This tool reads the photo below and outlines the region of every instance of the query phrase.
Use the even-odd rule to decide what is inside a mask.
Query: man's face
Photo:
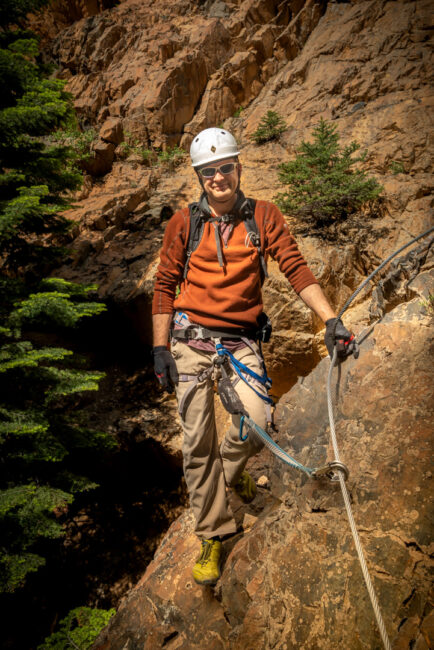
[[[237,189],[241,169],[241,165],[235,160],[237,159],[233,157],[203,165],[199,171],[199,175],[201,170],[208,170],[213,167],[216,171],[212,177],[205,177],[201,174],[204,189],[210,199],[220,203],[230,201],[234,195]],[[234,169],[230,172],[226,173],[228,163],[232,163]]]

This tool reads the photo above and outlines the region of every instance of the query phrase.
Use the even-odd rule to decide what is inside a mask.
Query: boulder
[[[101,127],[99,134],[100,138],[103,140],[113,144],[118,145],[122,142],[124,138],[123,134],[122,121],[118,118],[111,117],[111,118],[106,119]]]
[[[110,142],[106,142],[102,140],[98,140],[92,144],[90,157],[82,161],[81,164],[85,171],[91,175],[96,177],[103,176],[111,170],[114,158],[114,154],[116,146]]]

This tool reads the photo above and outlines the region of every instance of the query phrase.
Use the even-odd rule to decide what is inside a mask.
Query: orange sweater
[[[209,328],[248,328],[257,324],[257,318],[263,309],[261,287],[260,260],[256,247],[248,240],[245,226],[242,221],[235,225],[227,244],[221,244],[225,266],[219,266],[214,228],[211,223],[206,222],[202,238],[196,251],[191,255],[187,278],[182,281],[190,223],[188,207],[172,215],[166,229],[156,279],[152,314],[170,313],[175,309],[185,312],[192,321]],[[271,203],[259,199],[256,204],[255,219],[260,233],[262,250],[266,260],[269,255],[278,262],[279,266],[297,293],[309,285],[317,282],[307,265],[278,208]],[[180,294],[175,299],[176,289],[180,285]]]

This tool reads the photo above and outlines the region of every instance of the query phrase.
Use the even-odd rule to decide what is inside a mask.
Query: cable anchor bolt
[[[335,460],[328,463],[324,466],[316,469],[312,474],[312,478],[319,479],[323,477],[328,478],[331,482],[335,482],[339,481],[339,472],[342,472],[344,476],[344,480],[347,481],[349,476],[349,470],[347,466],[343,463]]]

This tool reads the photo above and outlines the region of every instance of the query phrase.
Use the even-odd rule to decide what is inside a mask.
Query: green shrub
[[[398,161],[391,161],[390,165],[389,166],[389,170],[395,175],[402,173],[405,173],[405,169],[403,163]]]
[[[427,298],[421,301],[420,300],[420,304],[425,310],[429,315],[434,316],[434,294],[429,294]]]
[[[239,118],[244,109],[241,105],[238,109],[236,109],[233,115],[234,118]]]
[[[158,159],[159,163],[170,163],[175,164],[181,160],[185,155],[185,150],[176,145],[171,148],[169,147],[165,150],[158,152]]]
[[[121,153],[121,158],[126,158],[131,155],[138,155],[144,163],[152,164],[150,165],[156,164],[157,160],[157,156],[154,151],[143,146],[137,138],[134,138],[130,132],[126,131],[125,134],[125,139],[119,146]]]
[[[276,112],[272,111],[268,111],[266,115],[262,118],[256,131],[251,135],[251,139],[255,141],[258,145],[278,138],[283,131],[287,130],[286,124],[282,117]]]
[[[67,128],[57,130],[50,139],[54,143],[69,148],[69,160],[74,166],[80,167],[80,162],[89,160],[92,156],[92,145],[97,139],[98,135],[96,129],[92,128],[82,131],[78,127],[78,125],[74,125]]]
[[[155,153],[153,150],[142,147],[140,147],[134,152],[137,153],[142,158],[143,162],[149,162],[153,164],[155,163]]]
[[[356,163],[363,163],[366,158],[366,152],[356,157],[351,157],[361,146],[354,141],[344,147],[340,147],[338,134],[335,127],[321,119],[320,123],[313,131],[313,142],[302,142],[294,161],[279,165],[279,178],[282,183],[289,186],[287,190],[275,197],[275,201],[283,212],[302,218],[304,226],[308,226],[311,232],[317,232],[325,237],[336,237],[335,228],[331,227],[346,220],[350,215],[355,214],[364,204],[372,204],[382,191],[382,186],[373,178],[369,178],[364,170],[353,168]]]
[[[58,624],[59,629],[49,637],[47,637],[42,645],[38,646],[38,650],[66,650],[72,648],[79,650],[87,650],[92,647],[93,643],[115,613],[114,609],[107,610],[99,609],[94,609],[87,607],[80,607],[73,610],[63,619]]]
[[[121,155],[124,159],[133,154],[140,156],[143,162],[153,166],[159,164],[168,164],[172,166],[177,164],[185,155],[185,151],[177,145],[168,148],[164,150],[157,150],[149,149],[143,146],[138,139],[133,137],[132,134],[126,131],[125,134],[125,140],[119,146],[121,153]]]

